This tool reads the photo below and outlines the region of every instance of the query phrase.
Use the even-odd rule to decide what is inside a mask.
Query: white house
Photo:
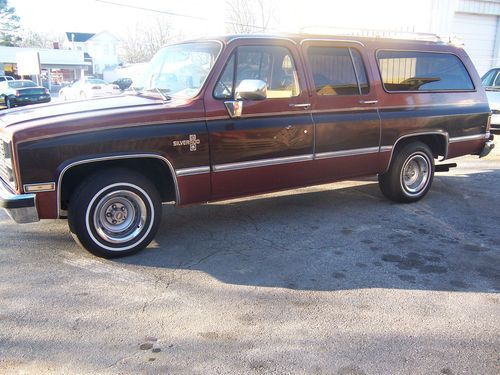
[[[119,64],[118,51],[119,39],[112,34],[106,31],[95,34],[89,33],[65,32],[67,38],[64,43],[64,48],[83,52],[89,55],[92,59],[93,73],[96,74],[102,75],[105,70],[112,70]]]

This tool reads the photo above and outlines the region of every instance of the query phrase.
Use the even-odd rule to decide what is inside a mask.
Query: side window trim
[[[323,45],[323,43],[312,43],[305,46],[305,49],[303,49],[303,54],[305,59],[307,63],[306,68],[311,75],[311,85],[312,91],[315,96],[322,97],[322,96],[331,97],[339,96],[340,97],[350,97],[361,96],[370,94],[371,90],[371,84],[370,79],[367,73],[366,64],[364,60],[363,56],[360,51],[356,48],[349,45],[337,45],[339,44],[331,45],[332,44]],[[354,72],[355,77],[358,90],[358,94],[346,95],[319,95],[316,90],[315,86],[316,84],[314,80],[312,67],[308,51],[310,47],[331,48],[344,48],[348,51]],[[361,62],[362,66],[365,71],[366,82],[368,86],[368,92],[363,93],[361,86],[358,69],[354,60],[352,50],[356,51],[359,55]],[[322,42],[322,40],[318,40],[320,41],[315,42]]]
[[[292,65],[294,69],[295,84],[297,85],[297,94],[293,96],[289,97],[285,97],[267,98],[270,99],[288,99],[300,96],[302,92],[302,87],[300,82],[298,70],[295,57],[292,51],[289,47],[281,45],[269,45],[265,44],[261,45],[257,44],[249,44],[251,45],[236,46],[229,56],[226,63],[223,68],[216,81],[216,83],[212,92],[212,98],[216,100],[235,100],[235,94],[238,71],[238,63],[240,48],[243,47],[267,47],[271,48],[276,47],[285,49],[287,51],[287,55],[291,59]],[[234,56],[233,67],[233,72],[231,93],[231,97],[220,97],[216,96],[216,91],[217,85],[221,80],[233,56]],[[261,70],[262,58],[261,59],[259,68],[259,72]],[[270,75],[274,74],[271,70]],[[274,62],[274,55],[273,60]]]
[[[348,49],[352,65],[353,65],[355,76],[358,88],[358,92],[361,97],[362,94],[361,87],[359,79],[359,77],[355,62],[354,61],[353,55],[350,46]]]
[[[452,52],[431,51],[427,50],[416,50],[394,49],[377,49],[375,52],[375,58],[381,84],[384,91],[389,94],[414,93],[428,93],[451,92],[477,92],[477,88],[467,67],[460,57]],[[450,55],[455,57],[463,67],[472,85],[473,89],[451,89],[429,90],[409,90],[397,91],[387,90],[384,83],[381,69],[378,56],[379,52],[411,52],[422,53],[437,54]]]

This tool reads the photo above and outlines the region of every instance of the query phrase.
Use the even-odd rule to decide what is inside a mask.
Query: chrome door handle
[[[287,130],[293,129],[291,128],[294,126],[291,125],[289,125],[284,128]]]
[[[377,104],[378,102],[378,100],[360,100],[359,103],[362,104]]]
[[[298,108],[302,108],[307,109],[312,105],[309,103],[304,103],[300,104],[289,104],[289,107]]]

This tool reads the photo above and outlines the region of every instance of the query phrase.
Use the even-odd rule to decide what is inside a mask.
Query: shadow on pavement
[[[151,267],[201,271],[227,284],[327,291],[366,288],[390,288],[405,289],[490,292],[500,290],[500,232],[497,228],[500,217],[499,170],[461,176],[437,175],[432,189],[426,198],[416,204],[404,205],[391,203],[382,196],[376,183],[368,182],[357,186],[330,190],[298,190],[286,195],[275,197],[262,196],[254,199],[175,209],[172,205],[164,208],[162,226],[156,238],[157,244],[134,256],[120,259],[115,262]]]

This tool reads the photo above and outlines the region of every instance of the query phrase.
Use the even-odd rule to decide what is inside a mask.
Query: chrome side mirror
[[[242,113],[243,105],[243,101],[239,100],[233,100],[231,101],[225,101],[224,103],[229,114],[231,118],[237,118],[241,117]]]
[[[236,89],[235,93],[236,99],[257,100],[262,100],[267,98],[267,85],[264,81],[256,79],[246,79],[241,81],[241,82]]]

